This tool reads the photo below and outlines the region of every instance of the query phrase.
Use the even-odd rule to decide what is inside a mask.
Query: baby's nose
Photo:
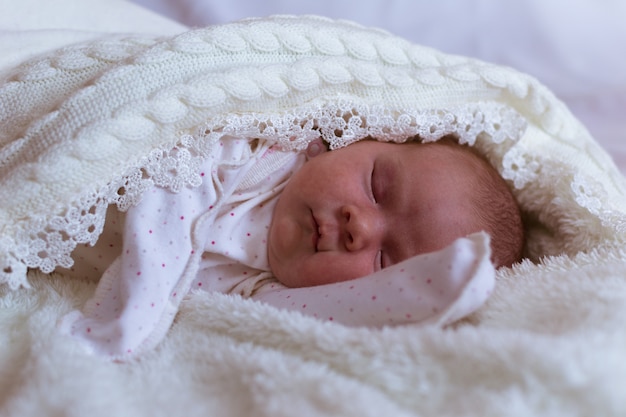
[[[348,251],[358,251],[373,245],[380,245],[380,241],[382,236],[383,226],[382,219],[374,211],[352,205],[347,205],[342,208],[341,213],[344,221],[343,236],[345,246]]]

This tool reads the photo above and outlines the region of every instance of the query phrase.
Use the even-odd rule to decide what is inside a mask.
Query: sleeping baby
[[[494,285],[494,267],[511,265],[521,258],[524,236],[520,211],[507,185],[494,168],[469,146],[460,145],[448,137],[433,143],[410,142],[398,144],[365,140],[328,153],[321,141],[312,142],[306,152],[284,152],[264,140],[224,137],[216,144],[200,169],[201,185],[175,193],[157,186],[145,192],[141,202],[123,214],[110,208],[102,236],[94,247],[82,246],[73,251],[74,265],[66,274],[88,278],[101,277],[94,295],[81,312],[72,312],[63,319],[60,329],[76,338],[91,352],[120,359],[158,344],[170,326],[182,299],[192,290],[216,291],[239,295],[312,316],[349,325],[378,327],[410,323],[446,325],[468,315],[484,303]]]

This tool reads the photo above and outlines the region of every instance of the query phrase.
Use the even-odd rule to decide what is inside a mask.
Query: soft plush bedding
[[[2,296],[0,313],[1,409],[2,415],[180,415],[259,416],[304,415],[438,415],[623,415],[626,411],[623,319],[626,302],[626,256],[624,250],[626,182],[611,159],[561,101],[535,79],[514,70],[417,46],[381,31],[322,18],[279,17],[177,33],[133,34],[80,33],[75,45],[40,56],[33,52],[24,66],[4,65],[0,110],[2,150],[1,223]],[[373,330],[324,322],[237,297],[205,292],[192,293],[183,303],[173,326],[162,344],[135,359],[120,364],[89,355],[55,328],[62,315],[83,305],[97,284],[25,267],[48,269],[67,260],[72,245],[96,239],[105,206],[111,202],[123,206],[141,197],[145,166],[162,164],[158,156],[176,146],[190,146],[225,131],[266,137],[286,146],[301,147],[321,135],[336,148],[370,135],[382,140],[401,141],[410,135],[433,141],[449,133],[479,149],[508,181],[528,218],[529,238],[526,262],[498,271],[496,289],[485,306],[466,320],[446,329],[402,327]],[[59,159],[72,169],[58,169]]]

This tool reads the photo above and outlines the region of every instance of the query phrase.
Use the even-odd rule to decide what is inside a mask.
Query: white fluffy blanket
[[[419,47],[384,33],[323,19],[285,17],[193,31],[170,39],[112,39],[56,52],[8,72],[0,88],[1,156],[2,279],[0,321],[1,400],[3,416],[82,415],[357,416],[624,415],[626,374],[624,320],[626,301],[626,255],[623,248],[626,186],[610,159],[557,99],[535,80],[516,71]],[[96,284],[30,271],[28,281],[33,288],[10,290],[23,282],[24,266],[48,267],[63,263],[73,244],[96,239],[106,203],[132,204],[148,181],[157,182],[173,165],[202,154],[201,143],[232,130],[268,137],[287,146],[302,147],[319,134],[337,147],[370,135],[395,142],[416,134],[429,141],[450,133],[480,149],[511,184],[529,223],[528,262],[499,272],[496,290],[486,306],[463,323],[446,330],[408,327],[382,330],[350,329],[225,295],[200,292],[190,295],[165,341],[157,349],[123,365],[90,357],[54,330],[58,318],[83,304]],[[163,185],[174,188],[193,179],[193,172],[167,177]]]

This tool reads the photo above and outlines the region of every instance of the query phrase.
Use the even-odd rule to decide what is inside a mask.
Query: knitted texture
[[[70,251],[79,243],[94,243],[102,230],[107,205],[116,204],[123,210],[136,203],[145,189],[157,185],[175,190],[199,184],[198,162],[223,135],[257,137],[280,143],[285,149],[304,150],[310,141],[321,137],[335,149],[370,136],[382,141],[435,140],[450,134],[480,150],[508,181],[530,221],[529,257],[536,259],[547,254],[584,252],[607,240],[624,239],[626,186],[615,165],[559,100],[535,79],[510,69],[421,47],[381,31],[317,17],[292,17],[280,16],[189,31],[172,38],[120,38],[69,47],[21,65],[4,78],[0,93],[0,280],[14,288],[26,284],[26,267],[39,268],[45,272],[71,265]]]

